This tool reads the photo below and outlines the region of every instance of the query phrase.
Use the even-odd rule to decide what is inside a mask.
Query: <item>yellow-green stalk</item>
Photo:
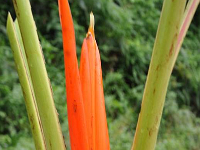
[[[56,150],[66,150],[65,146],[63,136],[61,132],[60,124],[59,123],[58,114],[55,107],[51,87],[45,66],[45,63],[37,33],[35,23],[33,18],[30,4],[29,0],[13,0],[14,5],[21,33],[24,46],[30,72],[32,82],[36,98],[36,100],[41,120],[44,132],[45,139],[46,141],[46,145],[47,149]]]
[[[28,75],[30,78],[30,82],[32,87],[32,82],[29,69],[27,61],[24,47],[21,35],[18,22],[17,19],[15,19],[14,24],[15,29],[18,41],[21,49],[22,55],[24,59],[23,58],[25,65],[25,66],[27,70]]]
[[[158,131],[162,114],[165,99],[168,85],[171,73],[174,65],[174,61],[176,58],[175,51],[179,32],[181,25],[185,7],[186,3],[186,0],[164,0],[163,7],[160,20],[155,42],[151,61],[146,83],[141,107],[141,112],[140,112],[137,126],[133,144],[132,150],[154,150],[156,144]]]
[[[36,101],[35,99],[35,95],[33,90],[28,68],[27,67],[26,63],[26,59],[22,53],[23,53],[23,43],[20,43],[19,41],[20,35],[18,34],[17,36],[17,33],[13,23],[13,21],[10,14],[8,14],[7,25],[7,32],[9,39],[12,51],[13,51],[14,58],[19,77],[25,101],[25,103],[29,120],[30,122],[32,133],[35,145],[36,150],[46,150],[45,141],[43,134],[43,129],[41,125],[39,114],[37,107]]]

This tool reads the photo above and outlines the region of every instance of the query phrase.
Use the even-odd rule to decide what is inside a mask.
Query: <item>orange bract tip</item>
[[[85,36],[87,36],[91,33],[93,37],[95,37],[94,30],[94,23],[95,25],[94,16],[92,12],[90,14],[90,23],[87,35]]]

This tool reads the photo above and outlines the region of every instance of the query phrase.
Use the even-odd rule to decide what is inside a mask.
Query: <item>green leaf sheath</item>
[[[146,83],[141,107],[141,112],[140,112],[137,126],[133,144],[132,150],[154,150],[155,148],[157,137],[159,127],[166,95],[168,85],[171,73],[174,65],[173,62],[175,58],[176,60],[175,54],[175,50],[177,42],[180,27],[186,3],[186,0],[165,0],[164,2],[158,29],[155,42],[151,61]]]
[[[24,47],[21,35],[18,22],[17,19],[14,21],[14,25],[17,37],[21,50],[24,60],[25,65],[28,71],[27,71],[29,78],[30,76],[30,71],[28,66],[28,62],[27,61]],[[32,80],[30,80],[31,85],[32,87]]]
[[[31,126],[32,133],[35,144],[36,149],[39,150],[46,150],[44,137],[43,134],[43,130],[41,124],[39,115],[36,102],[34,92],[31,83],[31,81],[29,73],[28,74],[29,71],[25,62],[26,62],[26,58],[22,55],[23,44],[19,42],[19,38],[17,37],[17,33],[13,23],[13,21],[10,14],[8,14],[7,25],[7,32],[12,50],[13,52],[15,62],[19,77],[25,101],[25,103],[29,119]]]
[[[36,98],[36,100],[40,116],[44,132],[44,134],[46,142],[47,149],[56,150],[66,150],[65,145],[63,137],[61,130],[57,112],[54,103],[52,91],[51,87],[45,66],[45,63],[37,33],[35,23],[33,18],[30,4],[29,0],[13,0],[14,5],[19,25],[24,46],[31,77],[32,82]]]

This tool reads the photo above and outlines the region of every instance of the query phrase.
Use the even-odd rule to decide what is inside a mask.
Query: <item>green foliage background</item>
[[[131,148],[133,138],[140,109],[141,101],[146,78],[159,19],[162,6],[162,0],[70,0],[76,33],[78,58],[80,56],[80,52],[82,41],[86,34],[89,22],[89,12],[93,11],[96,21],[95,32],[101,55],[103,71],[105,98],[110,138],[111,149],[116,150],[127,150]],[[200,51],[200,9],[198,9],[181,50],[171,78],[160,128],[156,150],[196,150],[200,149]],[[17,73],[15,67],[12,52],[7,38],[5,25],[8,11],[15,17],[12,1],[4,1],[0,6],[0,150],[30,150],[34,149],[33,141],[31,137],[30,129],[20,85]],[[45,58],[46,60],[46,65],[53,89],[55,101],[66,142],[69,150],[69,141],[67,117],[66,105],[65,84],[63,60],[62,42],[61,29],[58,14],[57,1],[53,0],[31,0],[32,8]]]

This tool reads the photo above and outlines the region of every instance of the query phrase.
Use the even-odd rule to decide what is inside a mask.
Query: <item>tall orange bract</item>
[[[95,43],[94,45],[95,41],[93,34],[90,32],[89,31],[85,39],[84,40],[81,52],[80,68],[81,86],[82,86],[83,100],[86,118],[86,122],[88,134],[88,138],[90,150],[94,150],[95,148],[95,104]],[[92,27],[91,24],[89,29]]]
[[[87,133],[83,103],[80,79],[76,54],[76,49],[75,36],[72,17],[68,2],[68,0],[58,0],[59,6],[60,19],[62,28],[63,38],[64,55],[65,67],[66,84],[67,100],[68,119],[69,125],[70,138],[71,148],[73,150],[89,150],[88,140]]]
[[[96,44],[94,32],[94,17],[92,13],[90,15],[90,26],[82,48],[81,56],[80,71],[80,76],[85,76],[81,78],[82,89],[83,95],[87,95],[88,98],[84,97],[83,102],[84,100],[84,106],[86,114],[87,126],[89,138],[89,141],[90,149],[95,150],[108,150],[110,149],[109,142],[109,138],[107,124],[105,106],[103,89],[102,74],[100,56],[97,44]],[[89,86],[91,86],[90,88],[90,92],[84,93],[86,90],[89,91]],[[87,49],[83,48],[87,46]],[[88,67],[89,69],[89,74],[88,71]],[[87,61],[84,59],[88,59]],[[88,82],[85,81],[87,80]]]
[[[106,113],[105,106],[104,93],[103,88],[102,73],[100,57],[99,51],[97,45],[96,45],[96,49],[95,66],[95,120],[95,126],[96,144],[96,150],[110,150],[109,139],[108,129],[107,124]],[[96,42],[94,43],[96,44]]]
[[[67,95],[67,101],[68,117],[70,137],[71,149],[74,150],[110,150],[109,142],[109,138],[106,117],[104,97],[103,89],[102,74],[101,66],[100,57],[99,51],[95,40],[94,29],[94,17],[91,12],[90,18],[91,20],[89,29],[86,37],[83,42],[81,54],[80,69],[80,73],[78,70],[78,66],[76,53],[76,49],[75,36],[72,18],[68,2],[67,0],[58,0],[59,4],[59,8],[63,37],[64,56],[65,64],[66,87]]]
[[[89,146],[90,150],[93,149],[94,149],[93,142],[93,137],[92,133],[93,129],[93,125],[92,122],[94,122],[92,116],[93,116],[92,109],[92,97],[91,90],[92,92],[91,85],[90,71],[89,60],[88,51],[87,42],[85,38],[82,47],[81,53],[80,68],[80,74],[81,84],[83,96],[83,101],[85,113],[86,118],[86,122]]]
[[[92,140],[90,141],[92,149],[95,149],[95,50],[94,39],[90,33],[88,36],[87,34],[86,40],[88,47],[88,54],[89,64],[90,72],[91,88],[91,120],[90,120],[91,122],[89,123],[91,127],[90,133],[92,137]]]

